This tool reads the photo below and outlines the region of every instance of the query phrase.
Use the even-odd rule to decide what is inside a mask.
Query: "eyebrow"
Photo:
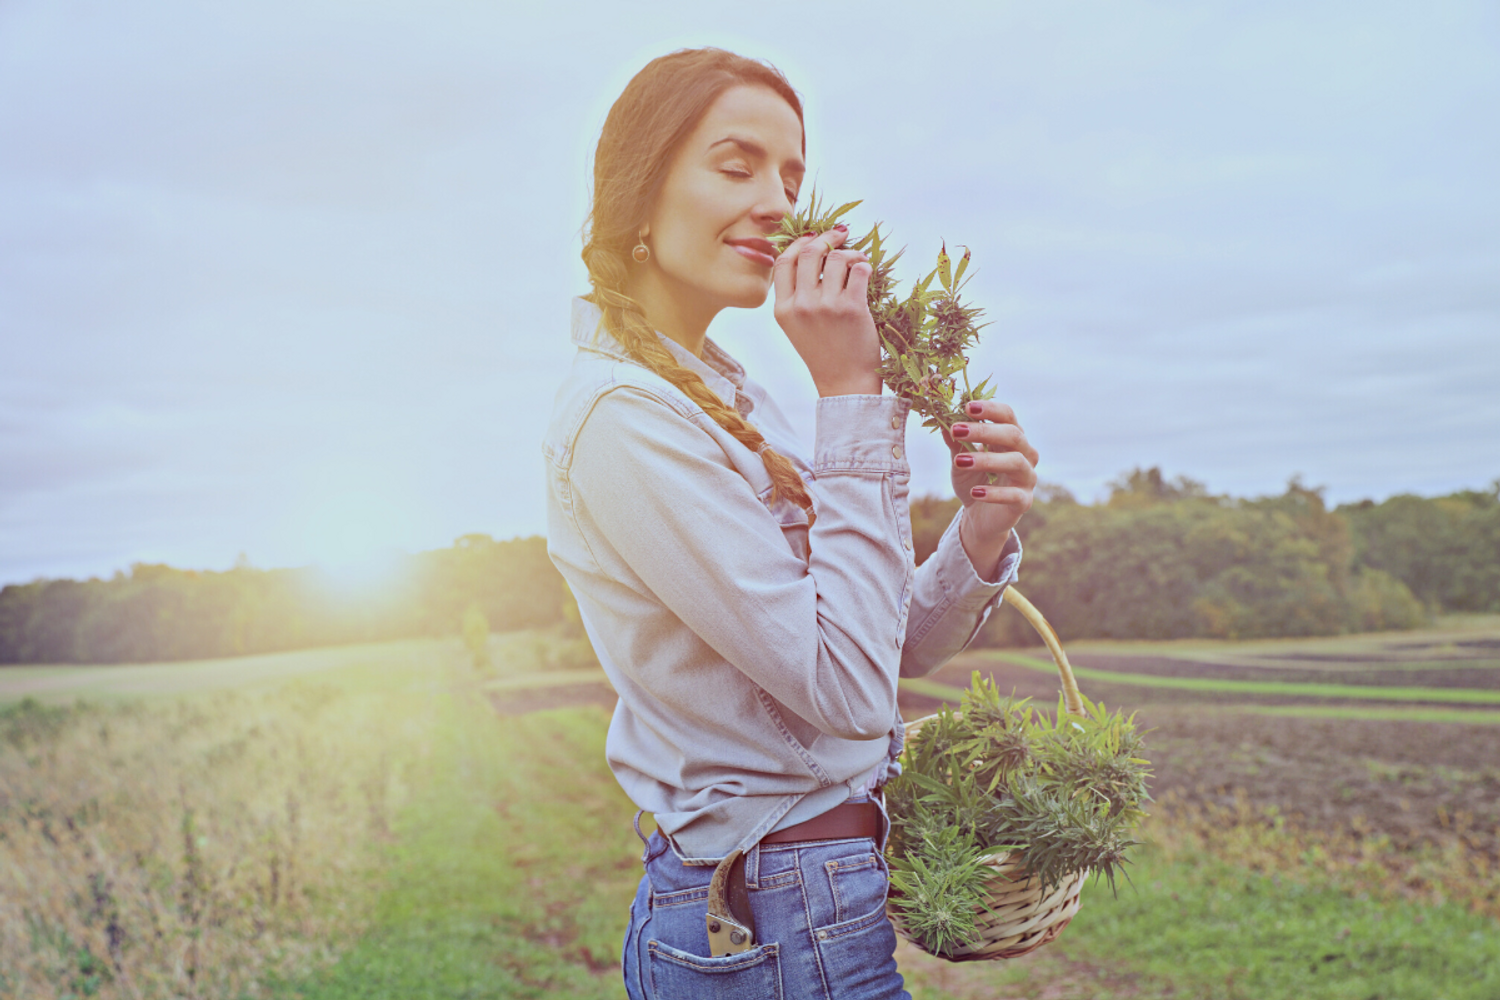
[[[709,146],[709,151],[724,143],[731,143],[738,146],[748,154],[765,158],[768,154],[764,147],[753,141],[739,137],[731,136],[719,140]],[[792,159],[786,165],[790,173],[800,177],[806,173],[805,165],[801,160]]]

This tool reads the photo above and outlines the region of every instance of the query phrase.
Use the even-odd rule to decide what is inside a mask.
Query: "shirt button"
[[[903,450],[898,444],[892,447],[893,457],[898,460],[902,458]]]
[[[892,429],[900,429],[902,425],[901,417],[893,416],[891,420],[891,425]]]
[[[903,539],[903,543],[906,550],[911,551],[912,549],[912,543],[910,539]]]

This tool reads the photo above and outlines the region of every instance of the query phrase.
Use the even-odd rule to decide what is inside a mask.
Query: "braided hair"
[[[697,373],[683,366],[658,338],[641,305],[626,293],[631,246],[665,179],[674,152],[722,92],[735,85],[754,84],[768,87],[784,98],[802,121],[801,101],[784,76],[768,64],[712,47],[680,50],[650,61],[629,83],[608,114],[595,154],[593,199],[582,254],[593,291],[584,297],[600,309],[604,326],[635,361],[673,384],[744,446],[758,453],[773,484],[773,499],[782,496],[806,510],[810,524],[814,517],[812,498],[791,460],[773,450],[754,426],[718,396]]]

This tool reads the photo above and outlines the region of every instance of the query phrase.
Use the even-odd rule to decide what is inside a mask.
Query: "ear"
[[[643,242],[646,237],[649,236],[649,224],[646,224],[638,233],[638,239]]]

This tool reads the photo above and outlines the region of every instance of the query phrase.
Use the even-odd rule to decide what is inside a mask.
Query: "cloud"
[[[1499,199],[1500,133],[1487,127],[1500,87],[1493,7],[1458,4],[1374,11],[1365,5],[957,5],[947,24],[913,25],[906,5],[761,5],[754,19],[685,2],[652,6],[276,3],[217,9],[171,2],[93,7],[21,2],[0,10],[0,568],[0,580],[105,572],[141,558],[224,567],[242,550],[263,566],[315,559],[310,530],[356,496],[406,549],[444,545],[469,530],[504,536],[544,531],[539,443],[555,387],[566,371],[568,298],[587,289],[578,253],[592,143],[613,98],[645,60],[681,45],[718,44],[774,60],[805,96],[813,175],[832,193],[866,198],[856,221],[885,220],[916,264],[945,240],[974,246],[973,298],[992,318],[974,367],[993,371],[1043,453],[1043,475],[1089,497],[1125,467],[1158,464],[1234,492],[1276,491],[1296,471],[1340,499],[1477,486],[1500,474]],[[767,309],[722,316],[712,329],[810,430],[812,386]],[[918,492],[945,488],[947,451],[914,427],[909,436]]]

